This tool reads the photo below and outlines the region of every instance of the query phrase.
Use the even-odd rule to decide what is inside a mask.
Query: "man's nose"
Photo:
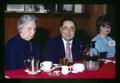
[[[71,31],[70,29],[67,30],[69,34]]]

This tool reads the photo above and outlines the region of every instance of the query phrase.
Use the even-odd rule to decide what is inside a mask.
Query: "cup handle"
[[[72,71],[72,67],[68,67],[68,71],[71,72]]]
[[[43,63],[40,63],[40,67],[44,66],[43,65]]]

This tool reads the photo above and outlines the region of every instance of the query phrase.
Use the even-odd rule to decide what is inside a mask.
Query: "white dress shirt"
[[[65,53],[66,55],[66,48],[67,48],[66,44],[68,41],[67,41],[63,38],[62,38],[64,46]],[[72,61],[73,61],[72,52],[72,44],[73,40],[71,40],[70,42],[69,40],[71,52],[71,55],[70,56],[72,57]]]

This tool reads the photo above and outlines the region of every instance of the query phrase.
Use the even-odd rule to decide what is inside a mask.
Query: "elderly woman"
[[[14,37],[8,41],[5,47],[5,70],[11,70],[20,68],[24,68],[25,67],[24,60],[30,58],[32,56],[33,56],[40,59],[40,49],[39,44],[35,41],[33,41],[33,38],[36,31],[36,25],[35,20],[36,22],[36,17],[31,15],[26,15],[26,14],[22,16],[21,17],[18,22],[17,25],[18,33],[20,34],[18,34]]]
[[[95,47],[98,51],[99,53],[100,51],[101,58],[111,58],[115,56],[115,40],[114,40],[109,36],[108,36],[111,31],[112,25],[112,23],[111,23],[109,18],[105,15],[103,15],[99,17],[98,18],[96,21],[96,27],[98,31],[98,34],[91,40],[95,42]]]

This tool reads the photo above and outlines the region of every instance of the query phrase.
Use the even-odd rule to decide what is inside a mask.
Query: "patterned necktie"
[[[71,51],[70,44],[68,41],[66,44],[66,58],[70,61],[68,62],[73,62],[72,57],[71,53],[72,55]]]

